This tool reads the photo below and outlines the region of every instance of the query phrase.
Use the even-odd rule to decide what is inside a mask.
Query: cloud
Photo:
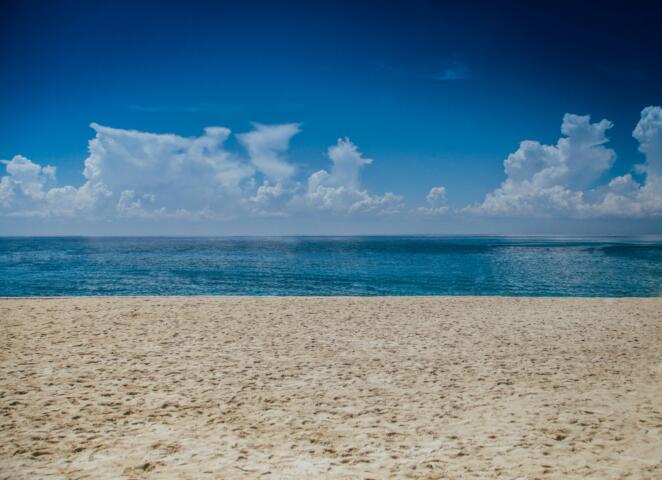
[[[437,186],[432,188],[426,196],[426,200],[430,205],[434,206],[446,202],[446,190],[444,186]]]
[[[89,184],[101,186],[112,193],[113,201],[117,201],[116,208],[118,214],[132,216],[155,216],[184,215],[195,212],[212,211],[220,215],[231,213],[231,205],[242,197],[244,185],[254,175],[254,169],[226,150],[223,146],[230,134],[230,130],[222,127],[207,127],[201,137],[183,137],[172,134],[158,134],[112,128],[91,124],[97,136],[89,142],[89,156],[85,162],[84,174]]]
[[[369,165],[374,161],[363,156],[356,146],[347,138],[343,139],[338,139],[337,144],[328,148],[328,155],[332,162],[331,174],[328,176],[330,182],[350,188],[354,189],[358,189],[360,185],[360,181],[359,177],[362,167]]]
[[[375,163],[347,138],[340,139],[326,150],[330,166],[302,178],[287,158],[290,139],[300,131],[299,124],[264,125],[255,123],[253,130],[236,136],[243,149],[230,150],[226,147],[232,131],[223,127],[207,127],[200,136],[187,137],[113,128],[93,123],[94,137],[90,139],[83,170],[84,182],[80,185],[58,185],[56,167],[41,165],[21,155],[1,161],[7,173],[0,178],[0,217],[74,217],[78,219],[109,221],[124,219],[212,221],[249,219],[255,217],[344,217],[353,215],[414,214],[433,216],[454,213],[468,213],[477,215],[564,218],[645,218],[662,216],[662,108],[651,106],[644,109],[632,134],[645,158],[628,173],[604,180],[617,156],[609,147],[607,133],[613,126],[607,119],[592,123],[590,116],[566,114],[561,123],[561,138],[551,146],[527,139],[503,161],[505,179],[498,188],[486,194],[482,202],[457,209],[448,207],[446,186],[436,185],[425,194],[425,204],[406,208],[402,197],[391,192],[375,193],[362,184],[361,177],[365,169]]]
[[[505,180],[500,187],[487,195],[481,204],[467,207],[463,211],[493,215],[526,216],[555,216],[584,217],[597,216],[658,215],[662,212],[662,203],[660,199],[660,173],[662,173],[662,117],[659,107],[647,107],[642,111],[641,118],[632,135],[640,142],[640,149],[646,156],[646,164],[635,168],[636,172],[646,171],[647,175],[645,184],[641,185],[629,174],[611,179],[606,185],[596,185],[597,181],[611,168],[616,157],[615,152],[604,145],[609,141],[605,133],[614,125],[606,119],[592,124],[589,116],[565,114],[560,131],[564,136],[554,145],[544,145],[536,141],[524,140],[517,151],[509,155],[504,162]]]
[[[427,206],[423,207],[419,207],[415,210],[419,213],[426,215],[440,215],[448,212],[449,208],[446,204],[447,199],[446,188],[443,186],[436,186],[431,188],[426,197]]]
[[[244,203],[251,213],[259,216],[282,217],[287,216],[293,213],[291,207],[292,200],[296,194],[300,189],[300,183],[277,183],[273,184],[268,181],[264,181],[257,189],[254,195],[250,196]]]
[[[642,110],[640,120],[635,128],[632,136],[640,142],[639,150],[646,155],[646,170],[648,174],[658,176],[662,175],[662,108],[658,106],[649,106]]]
[[[97,135],[89,141],[89,155],[84,163],[83,175],[87,181],[80,187],[67,186],[45,190],[47,167],[42,168],[26,159],[16,158],[7,167],[8,177],[3,177],[2,182],[11,186],[9,197],[16,197],[17,185],[24,191],[26,187],[25,173],[20,176],[16,173],[17,168],[30,171],[30,203],[11,198],[2,202],[14,215],[83,215],[87,213],[105,217],[179,218],[187,216],[198,217],[205,212],[212,212],[217,216],[233,214],[233,207],[244,194],[244,188],[250,184],[255,168],[226,151],[223,145],[231,133],[228,129],[220,127],[207,127],[202,136],[189,138],[171,134],[159,134],[113,128],[94,123],[90,125]],[[7,197],[4,185],[2,198]]]
[[[2,161],[6,167],[7,175],[0,179],[0,206],[9,216],[46,216],[50,215],[63,216],[72,215],[77,211],[86,209],[93,205],[96,195],[105,193],[103,191],[94,192],[88,187],[74,188],[70,186],[59,188],[52,186],[56,180],[56,168],[49,165],[43,167],[20,155],[16,155],[9,161]]]
[[[0,189],[0,201],[4,205],[8,204],[17,197],[22,197],[26,200],[40,200],[45,196],[44,187],[50,179],[55,179],[55,175],[56,171],[55,167],[49,166],[42,167],[34,163],[25,157],[20,155],[15,155],[10,161],[1,161],[6,165],[7,176],[3,177]]]
[[[361,186],[360,173],[363,167],[371,164],[373,160],[365,157],[349,139],[338,139],[337,143],[329,148],[327,154],[332,163],[330,171],[322,170],[313,173],[308,179],[307,189],[304,194],[294,199],[294,205],[305,205],[311,208],[346,214],[378,211],[382,213],[392,213],[398,210],[401,197],[390,192],[380,195],[373,195]]]
[[[609,185],[609,191],[599,206],[599,212],[609,211],[608,206],[624,215],[643,216],[657,216],[662,215],[662,108],[658,106],[649,106],[642,110],[640,119],[633,132],[633,137],[640,142],[639,149],[646,157],[646,162],[636,170],[645,173],[645,182],[641,186],[628,175],[612,180]]]
[[[298,124],[269,125],[255,124],[254,130],[237,136],[248,153],[247,157],[228,151],[224,145],[232,133],[225,127],[207,127],[200,137],[187,137],[113,128],[93,123],[94,137],[89,142],[89,154],[84,163],[85,182],[80,186],[56,186],[55,167],[39,165],[20,155],[4,162],[7,174],[0,179],[0,213],[6,216],[73,216],[102,219],[114,218],[215,220],[234,219],[255,216],[288,216],[320,211],[348,214],[360,212],[379,212],[391,209],[400,199],[393,194],[373,195],[360,185],[359,170],[370,163],[349,140],[342,140],[327,150],[332,163],[330,173],[324,170],[310,176],[306,185],[294,179],[295,168],[284,159],[291,137],[300,131]]]
[[[283,155],[288,149],[290,140],[293,136],[300,132],[300,124],[293,123],[277,125],[266,125],[255,123],[254,130],[248,133],[236,135],[239,140],[249,153],[251,163],[270,180],[280,182],[287,180],[295,173],[295,167],[286,161]]]
[[[541,188],[562,185],[569,187],[586,187],[596,180],[600,175],[611,167],[616,156],[612,150],[602,146],[608,142],[606,131],[612,127],[611,121],[603,120],[597,123],[590,123],[590,116],[581,116],[566,113],[563,119],[561,131],[566,137],[559,139],[555,146],[543,145],[536,141],[523,141],[517,151],[509,155],[504,162],[504,169],[509,181],[520,183],[529,182]]]

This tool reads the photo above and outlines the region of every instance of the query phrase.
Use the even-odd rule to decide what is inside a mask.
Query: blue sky
[[[662,40],[659,34],[659,6],[654,2],[623,3],[559,2],[463,2],[452,6],[436,2],[331,2],[325,5],[303,2],[55,2],[5,1],[0,13],[0,158],[6,161],[5,202],[0,218],[0,233],[180,233],[435,233],[452,232],[509,233],[662,233],[660,194],[640,145],[651,145],[648,155],[657,156],[657,112],[651,110],[642,121],[643,108],[662,104]],[[236,190],[223,212],[212,206],[229,192],[227,184],[206,186],[208,195],[179,209],[172,195],[188,196],[186,188],[155,182],[124,184],[118,180],[92,201],[63,200],[77,205],[63,208],[46,203],[49,189],[70,186],[77,189],[90,180],[83,172],[91,139],[112,143],[127,136],[111,129],[102,134],[89,127],[91,123],[124,131],[171,133],[183,138],[203,136],[205,126],[230,128],[222,153],[254,169],[231,186]],[[591,116],[588,126],[606,118],[614,125],[595,134],[608,140],[604,166],[579,187],[570,174],[542,182],[534,196],[526,183],[496,193],[500,203],[486,204],[486,196],[498,190],[507,179],[504,162],[526,139],[555,146],[566,113]],[[277,148],[256,137],[263,150],[253,156],[236,135],[253,131],[255,122],[269,126],[297,124],[297,133],[263,133],[287,148]],[[347,136],[358,156],[341,146],[337,156],[355,167],[361,182],[349,185],[331,172],[335,164],[328,149]],[[148,171],[131,170],[131,161],[106,152],[101,161],[107,171],[122,168],[123,176],[159,175],[167,163]],[[258,167],[260,154],[294,166],[294,173],[288,178],[271,177]],[[605,184],[627,175],[628,190],[607,207]],[[583,163],[583,145],[559,160],[553,154],[548,162]],[[324,198],[311,190],[311,176],[322,170],[330,175],[322,182]],[[254,206],[258,188],[266,183],[271,189],[269,202]],[[135,209],[119,214],[120,199],[126,190]],[[632,137],[636,125],[646,120],[646,139]],[[124,149],[126,155],[148,156],[144,142],[136,150]],[[444,186],[443,194],[426,201],[431,188]],[[99,185],[113,183],[103,173],[95,180]],[[130,142],[161,141],[135,135]],[[31,162],[8,164],[19,154]],[[38,176],[31,180],[21,176],[28,168]],[[38,192],[25,186],[32,181],[41,185]],[[57,173],[34,169],[54,165]],[[185,184],[195,189],[194,175]]]

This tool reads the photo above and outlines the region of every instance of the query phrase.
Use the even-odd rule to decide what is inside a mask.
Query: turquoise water
[[[494,295],[517,296],[657,296],[662,294],[662,238],[426,237],[288,237],[266,238],[73,238],[0,238],[0,296],[121,295]]]

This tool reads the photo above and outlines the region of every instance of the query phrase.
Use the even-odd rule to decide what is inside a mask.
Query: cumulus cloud
[[[94,202],[94,196],[104,192],[93,192],[87,187],[78,189],[68,186],[60,188],[52,186],[56,180],[56,168],[49,165],[43,167],[20,155],[16,155],[9,161],[2,161],[6,167],[7,175],[0,179],[0,207],[8,214],[12,216],[29,216],[72,215],[78,210],[89,208]]]
[[[603,145],[607,142],[606,131],[613,125],[605,119],[597,123],[590,123],[590,116],[582,116],[565,114],[560,131],[567,137],[560,138],[556,145],[545,145],[535,141],[526,140],[521,143],[519,149],[508,156],[504,162],[506,178],[501,187],[488,195],[479,210],[488,213],[502,213],[530,215],[537,213],[560,213],[577,209],[583,200],[581,191],[577,191],[578,187],[588,186],[610,168],[615,158],[615,153]]]
[[[0,178],[0,216],[64,216],[108,220],[124,218],[151,219],[223,220],[262,216],[338,215],[415,213],[432,216],[450,213],[446,188],[437,184],[426,193],[424,205],[405,209],[402,198],[394,193],[373,193],[362,184],[361,173],[374,162],[347,138],[340,139],[326,150],[331,165],[304,178],[297,177],[297,169],[286,159],[290,141],[300,130],[299,124],[266,125],[255,124],[253,130],[236,136],[244,150],[232,151],[225,146],[232,132],[225,127],[207,127],[200,136],[188,137],[106,127],[93,123],[94,136],[89,142],[89,154],[84,163],[84,182],[78,186],[57,184],[57,172],[54,166],[39,164],[21,155],[1,161],[7,173]],[[455,211],[485,215],[571,217],[645,217],[662,215],[662,107],[644,108],[633,133],[646,160],[630,172],[604,181],[617,156],[608,146],[607,132],[613,126],[607,119],[592,123],[589,116],[565,114],[561,126],[561,137],[553,146],[526,139],[504,161],[505,180],[481,202]]]
[[[337,143],[329,148],[327,154],[332,163],[330,171],[322,170],[313,173],[308,180],[306,192],[295,199],[293,203],[338,213],[349,213],[379,211],[384,212],[395,212],[399,207],[401,197],[389,192],[383,195],[373,195],[361,186],[360,174],[363,167],[371,164],[373,160],[365,157],[349,139],[338,139]]]
[[[282,183],[272,183],[265,181],[257,189],[254,195],[245,200],[244,204],[252,214],[263,216],[279,217],[288,216],[294,212],[291,206],[293,199],[300,190],[300,185],[298,182]]]
[[[17,197],[22,197],[22,200],[32,201],[41,199],[45,197],[44,187],[49,179],[54,179],[56,170],[51,166],[42,167],[34,163],[25,157],[20,155],[16,155],[9,161],[1,161],[6,165],[7,176],[3,177],[0,186],[0,202],[5,206],[10,204]]]
[[[253,131],[243,134],[237,135],[237,137],[247,150],[249,154],[251,163],[264,175],[270,180],[276,182],[282,182],[290,178],[295,173],[295,167],[285,159],[284,154],[288,149],[291,138],[301,131],[299,124],[293,123],[277,125],[266,125],[255,123]]]
[[[613,179],[609,184],[607,193],[601,203],[595,206],[599,213],[606,213],[616,212],[625,215],[643,216],[648,215],[662,215],[662,108],[658,106],[649,106],[642,110],[640,119],[633,132],[633,137],[640,142],[639,149],[646,156],[646,162],[636,170],[645,174],[645,182],[641,185],[632,179],[631,175],[627,175]]]
[[[80,187],[55,185],[55,167],[39,165],[20,155],[4,162],[7,174],[0,179],[0,210],[6,215],[22,216],[75,215],[100,218],[183,219],[227,219],[255,215],[284,216],[318,210],[348,213],[385,210],[393,207],[399,198],[390,193],[382,196],[371,194],[360,185],[359,170],[372,161],[363,157],[355,145],[347,140],[340,141],[328,150],[332,165],[330,172],[320,171],[308,178],[308,188],[292,178],[296,168],[287,162],[285,157],[291,137],[300,131],[298,124],[270,125],[255,124],[254,130],[237,136],[247,152],[247,157],[228,151],[224,146],[231,133],[229,129],[221,127],[208,127],[200,137],[187,137],[113,128],[93,123],[94,137],[89,142],[89,154],[84,163],[85,182]],[[263,183],[257,184],[261,174]]]
[[[519,149],[508,156],[504,162],[505,180],[500,187],[487,195],[481,204],[464,208],[469,212],[498,215],[542,216],[559,215],[581,217],[603,215],[655,214],[660,208],[658,200],[653,197],[651,190],[656,190],[655,172],[659,163],[661,133],[659,107],[648,107],[642,111],[642,117],[633,134],[641,143],[640,150],[646,154],[647,161],[643,168],[647,173],[647,181],[642,187],[630,174],[612,179],[607,185],[600,186],[595,184],[611,167],[616,157],[615,152],[604,145],[609,141],[605,133],[614,125],[606,119],[592,124],[589,116],[565,114],[560,131],[564,135],[554,146],[528,140],[521,142]]]
[[[222,127],[207,127],[201,137],[183,137],[172,134],[158,134],[113,128],[91,124],[97,135],[89,142],[89,156],[85,162],[84,174],[89,184],[111,191],[118,214],[132,216],[161,216],[194,214],[194,212],[212,211],[218,214],[229,213],[227,208],[241,198],[244,185],[253,175],[254,169],[234,156],[223,147],[231,131]]]
[[[633,132],[633,137],[640,142],[639,150],[645,154],[647,162],[645,170],[650,175],[662,176],[662,108],[658,106],[650,106],[643,109],[641,113],[641,118]]]

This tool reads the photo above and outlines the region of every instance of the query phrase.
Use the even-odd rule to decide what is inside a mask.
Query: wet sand
[[[662,479],[662,299],[560,299],[443,297],[303,298],[152,298],[0,299],[0,479],[60,478],[73,479],[152,478],[156,479],[255,478],[275,479],[348,478]]]

